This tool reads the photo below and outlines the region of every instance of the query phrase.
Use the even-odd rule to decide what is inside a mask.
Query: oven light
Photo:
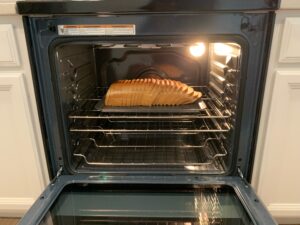
[[[203,55],[205,52],[205,47],[204,43],[197,43],[194,45],[190,46],[189,50],[191,55],[195,57],[199,57]]]
[[[229,46],[225,44],[221,43],[215,43],[214,46],[214,51],[216,55],[224,56],[228,56],[232,54],[232,48]]]

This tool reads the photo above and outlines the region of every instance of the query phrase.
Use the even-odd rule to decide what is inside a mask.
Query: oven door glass
[[[69,185],[61,194],[54,205],[46,215],[40,224],[49,224],[60,225],[67,224],[71,225],[88,224],[122,224],[127,225],[132,224],[182,224],[186,225],[195,224],[224,224],[253,225],[252,221],[231,187],[226,186],[216,187],[207,187],[187,188],[171,190],[161,189],[159,187],[142,189],[133,189],[124,187],[115,189],[101,188],[94,186]]]
[[[32,220],[32,215],[40,216],[36,223],[31,224],[50,225],[70,225],[97,224],[101,225],[118,224],[123,225],[147,224],[171,225],[175,224],[190,225],[198,224],[203,225],[225,225],[229,224],[234,225],[243,225],[266,224],[255,222],[260,219],[256,214],[258,207],[251,213],[251,206],[244,195],[243,190],[238,187],[241,183],[235,184],[224,182],[219,182],[212,184],[199,182],[192,184],[160,184],[146,183],[142,184],[118,183],[102,183],[74,182],[63,186],[56,197],[52,196],[46,197],[44,196],[37,201],[49,200],[48,208],[47,210],[46,205],[38,207],[30,212],[31,216],[25,216],[21,224],[26,222],[27,217]],[[45,208],[44,212],[37,215],[43,206]],[[268,213],[264,217],[269,218]],[[268,222],[269,225],[273,223]]]

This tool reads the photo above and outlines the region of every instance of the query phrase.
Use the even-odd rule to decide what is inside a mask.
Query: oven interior
[[[88,43],[72,42],[60,44],[55,47],[55,73],[56,85],[63,122],[67,153],[70,166],[75,172],[85,172],[114,171],[118,172],[131,171],[138,173],[173,171],[186,173],[190,172],[204,174],[221,174],[227,172],[234,159],[234,151],[236,120],[241,83],[242,48],[239,44],[232,42],[205,42],[155,43]],[[123,79],[145,78],[150,76],[160,79],[170,79],[180,81],[192,87],[204,95],[193,104],[176,106],[130,107],[106,107],[103,102],[107,90],[113,82]]]

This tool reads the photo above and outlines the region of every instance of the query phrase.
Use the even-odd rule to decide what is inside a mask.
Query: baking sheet
[[[132,106],[128,107],[122,106],[118,107],[114,106],[105,106],[104,104],[104,100],[99,100],[99,102],[95,105],[95,109],[103,112],[110,113],[118,113],[122,112],[127,113],[175,113],[196,113],[202,110],[208,109],[205,103],[205,102],[200,99],[199,100],[191,104],[182,105],[174,106]]]

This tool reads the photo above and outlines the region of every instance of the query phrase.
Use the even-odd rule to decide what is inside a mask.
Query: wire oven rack
[[[140,132],[145,133],[156,132],[160,133],[164,132],[173,133],[222,132],[226,132],[230,130],[230,125],[225,120],[231,116],[230,111],[225,108],[221,101],[216,98],[210,98],[208,94],[208,89],[204,87],[196,87],[203,92],[203,96],[199,102],[183,106],[161,107],[127,107],[125,110],[124,107],[112,107],[114,108],[111,112],[105,111],[101,108],[98,107],[100,100],[98,99],[80,99],[85,103],[81,103],[82,107],[68,115],[68,117],[72,122],[70,128],[70,132],[91,132],[114,133],[118,133],[123,132],[127,133],[134,132]],[[104,95],[104,88],[102,88],[99,95],[99,98]]]
[[[87,165],[111,165],[126,166],[130,165],[139,166],[151,166],[155,165],[160,166],[166,165],[171,166],[204,166],[214,164],[216,159],[221,158],[227,155],[227,151],[218,138],[207,138],[202,145],[186,145],[182,144],[174,145],[167,145],[152,143],[152,145],[137,143],[134,145],[120,145],[120,143],[109,145],[101,145],[97,144],[96,140],[92,138],[83,138],[78,141],[77,147],[73,153],[74,157],[82,158]]]
[[[79,109],[72,112],[69,116],[70,119],[98,119],[109,118],[120,119],[124,118],[141,119],[164,119],[201,118],[229,118],[231,115],[230,111],[226,109],[225,105],[218,98],[214,97],[210,97],[208,93],[208,88],[203,86],[194,87],[195,90],[201,91],[204,95],[199,100],[192,104],[177,106],[171,106],[135,107],[108,107],[103,105],[103,101],[105,93],[107,88],[98,88],[98,98],[77,99],[78,105],[80,105]]]
[[[119,120],[110,120],[100,121],[100,123],[91,123],[80,125],[75,124],[70,127],[70,132],[90,132],[113,133],[174,133],[172,134],[178,133],[187,134],[209,132],[228,132],[230,129],[230,125],[224,121],[220,121],[213,119],[209,120],[205,119],[196,119],[198,120],[166,121],[158,121],[154,120],[148,121],[141,120],[137,121]]]

